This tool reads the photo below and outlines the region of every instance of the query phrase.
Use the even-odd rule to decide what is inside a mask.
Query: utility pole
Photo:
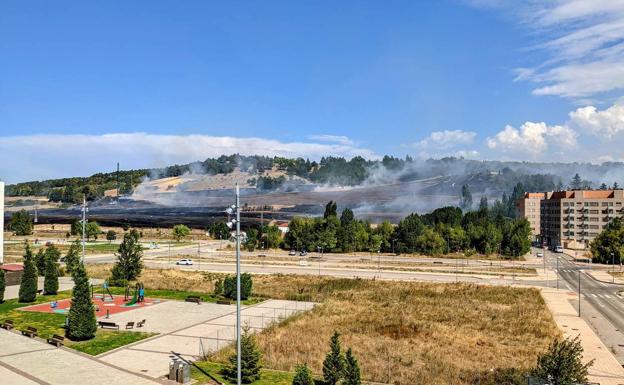
[[[237,337],[237,385],[241,385],[242,378],[241,373],[241,302],[241,283],[240,260],[240,195],[239,184],[236,182],[236,264],[237,286],[237,327],[236,333]]]
[[[85,244],[86,224],[86,213],[87,209],[86,204],[86,194],[83,198],[82,219],[82,262],[84,265],[85,261]]]

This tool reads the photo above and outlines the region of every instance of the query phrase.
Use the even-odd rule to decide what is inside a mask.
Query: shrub
[[[36,300],[38,278],[37,271],[34,261],[33,255],[29,243],[26,243],[26,250],[25,248],[23,271],[19,291],[19,302],[32,302]]]
[[[214,285],[214,295],[218,296],[223,295],[224,291],[224,285],[223,280],[219,278],[220,279],[217,279]]]
[[[253,281],[251,274],[247,273],[243,273],[241,276],[241,300],[247,299],[251,296],[252,292]],[[231,299],[236,299],[236,275],[225,277],[223,286],[224,296]]]
[[[72,292],[71,306],[68,315],[68,321],[66,331],[66,336],[70,339],[76,341],[87,340],[93,338],[97,330],[96,319],[90,291],[89,280],[84,265],[79,264],[74,275],[74,279],[75,285]]]
[[[308,366],[304,363],[303,365],[298,365],[295,370],[295,374],[291,385],[314,385],[314,380],[311,372]]]
[[[533,373],[533,375],[547,381],[553,385],[569,385],[587,382],[587,375],[589,367],[593,364],[593,360],[583,365],[582,358],[583,349],[578,336],[573,339],[557,339],[552,342],[546,352],[542,353],[537,360],[537,366]]]

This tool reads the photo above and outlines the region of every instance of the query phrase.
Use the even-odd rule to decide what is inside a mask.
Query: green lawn
[[[206,362],[200,361],[202,362],[196,362],[192,367],[191,375],[192,379],[196,380],[198,384],[203,384],[210,380],[210,376],[207,375],[207,372],[223,384],[232,385],[237,382],[232,383],[227,381],[220,375],[223,365],[218,363]],[[291,385],[295,373],[269,370],[261,370],[261,379],[252,383],[254,385]],[[318,381],[316,382],[319,384],[322,382]]]
[[[14,320],[15,330],[22,330],[29,326],[35,327],[38,331],[40,337],[46,339],[55,334],[61,335],[65,335],[64,325],[65,323],[65,315],[61,314],[34,312],[20,310],[20,308],[36,304],[69,298],[71,297],[71,291],[66,291],[54,296],[37,296],[36,302],[30,303],[20,303],[15,299],[8,300],[0,305],[0,324],[6,319]],[[79,342],[66,341],[66,346],[94,355],[100,354],[104,352],[155,335],[149,333],[127,332],[103,330],[98,330],[95,338],[91,340]]]
[[[151,298],[169,299],[174,300],[184,301],[187,296],[199,296],[203,302],[216,303],[220,298],[212,294],[189,291],[165,290],[158,290],[146,289],[145,296]],[[263,298],[257,298],[253,297],[246,300],[241,301],[242,304],[247,305],[251,305],[256,304],[264,300]],[[125,289],[120,287],[110,287],[110,290],[113,295],[124,295]],[[132,293],[135,292],[133,288]]]

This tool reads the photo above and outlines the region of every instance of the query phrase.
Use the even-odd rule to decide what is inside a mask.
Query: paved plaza
[[[172,358],[180,357],[191,360],[196,360],[204,353],[210,353],[226,346],[235,339],[236,307],[232,305],[221,305],[209,303],[200,304],[168,301],[153,306],[111,316],[109,320],[119,324],[146,319],[146,323],[142,331],[161,333],[159,335],[98,356],[102,361],[136,373],[141,373],[157,379],[167,373],[169,363]],[[310,310],[315,304],[308,302],[269,300],[253,306],[245,306],[242,310],[242,324],[249,326],[252,331],[256,332],[299,312]]]

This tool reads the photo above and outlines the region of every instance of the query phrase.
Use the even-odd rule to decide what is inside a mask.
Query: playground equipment
[[[92,296],[93,300],[97,298],[100,299],[104,302],[110,302],[114,301],[113,295],[110,291],[109,286],[107,281],[106,281],[101,285],[91,285]],[[101,293],[96,293],[96,287],[98,290],[101,286]]]
[[[143,302],[144,300],[144,287],[143,283],[136,282],[134,293],[131,300],[124,305],[127,306],[132,306],[136,304],[138,302]],[[126,288],[124,300],[128,301],[130,291],[130,287],[128,285]]]

